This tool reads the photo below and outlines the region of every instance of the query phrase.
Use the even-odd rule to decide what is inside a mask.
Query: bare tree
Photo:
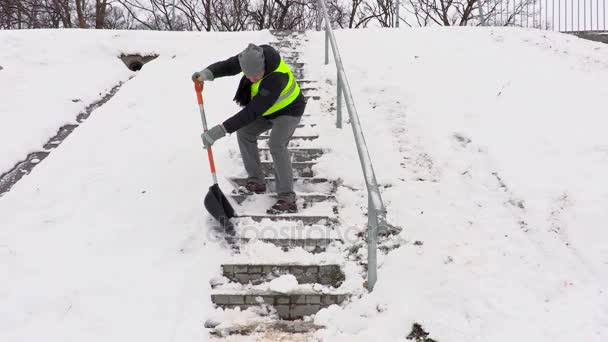
[[[70,0],[52,0],[50,4],[52,5],[52,11],[60,17],[62,24],[64,28],[72,28],[72,23],[71,16],[72,12],[70,6]]]
[[[394,0],[376,0],[374,1],[368,1],[364,3],[363,9],[365,21],[362,24],[366,26],[372,18],[379,23],[381,27],[391,27],[394,21],[395,9],[395,4]]]
[[[267,29],[282,30],[302,30],[314,28],[319,10],[317,0],[0,0],[0,28],[6,29],[37,28],[68,28],[72,27],[87,28],[171,30],[232,31]],[[358,28],[372,26],[391,27],[397,19],[409,26],[423,26],[432,25],[453,26],[478,25],[481,21],[479,17],[479,5],[483,6],[486,20],[496,25],[526,25],[528,18],[538,13],[524,13],[525,9],[532,7],[536,0],[521,0],[509,9],[494,0],[403,0],[402,7],[407,17],[396,18],[396,0],[326,0],[332,26],[342,28]]]
[[[253,29],[264,29],[289,30],[302,29],[302,27],[314,27],[314,17],[310,13],[316,5],[314,5],[307,1],[291,0],[261,0],[256,4],[250,6],[249,12],[251,19]]]
[[[104,27],[104,23],[108,4],[108,0],[95,0],[95,28],[98,29],[103,29]]]
[[[353,28],[366,27],[371,20],[378,16],[378,12],[370,11],[370,4],[364,0],[355,0],[347,1],[345,5],[337,0],[330,0],[328,4],[328,13],[333,26],[334,25],[341,28]],[[386,1],[394,1],[392,0],[383,0]]]
[[[477,9],[478,0],[410,0],[412,8],[407,10],[416,16],[417,22],[426,25],[430,23],[445,26],[456,26],[454,25],[465,26],[471,19],[479,17],[473,13],[473,9]]]
[[[184,18],[185,29],[188,30],[207,31],[211,31],[212,27],[211,4],[211,0],[179,0],[175,8],[178,13]]]
[[[81,28],[85,28],[87,27],[85,15],[86,7],[86,0],[74,0],[76,9],[76,13],[78,22],[78,27]]]
[[[249,7],[250,3],[246,0],[216,0],[211,3],[212,9],[209,13],[213,13],[213,27],[219,31],[239,31],[246,30],[250,21],[251,13]]]

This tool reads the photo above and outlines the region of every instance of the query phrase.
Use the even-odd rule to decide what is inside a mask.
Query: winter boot
[[[245,187],[248,192],[252,193],[261,194],[266,192],[266,186],[265,184],[261,184],[249,181],[247,183]]]
[[[267,210],[267,213],[270,214],[293,213],[297,213],[297,206],[295,202],[279,199],[271,208]]]
[[[236,189],[232,191],[232,194],[237,195],[245,195],[247,196],[255,194],[262,194],[266,192],[266,185],[253,182],[247,182],[245,186],[240,186]]]

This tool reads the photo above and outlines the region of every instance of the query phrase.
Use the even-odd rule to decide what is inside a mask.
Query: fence
[[[606,5],[607,0],[484,0],[475,4],[475,10],[471,11],[476,16],[477,20],[468,21],[467,24],[481,24],[489,26],[516,26],[564,32],[597,31],[607,31],[607,25],[608,9]],[[448,0],[395,0],[397,16],[402,19],[395,23],[397,27],[408,15],[422,9],[422,13],[433,13],[445,7]],[[461,4],[463,8],[468,4],[467,0],[454,0],[446,5],[454,7],[454,3]]]

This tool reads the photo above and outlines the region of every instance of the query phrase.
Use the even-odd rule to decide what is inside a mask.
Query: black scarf
[[[244,107],[250,102],[251,98],[251,90],[252,82],[250,82],[244,75],[241,79],[235,95],[234,99],[235,100],[239,106]]]

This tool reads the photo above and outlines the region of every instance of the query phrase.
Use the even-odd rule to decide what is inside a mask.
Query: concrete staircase
[[[315,314],[320,310],[334,304],[340,305],[349,298],[349,293],[339,293],[339,288],[346,278],[340,265],[331,263],[305,264],[283,262],[279,260],[271,263],[252,260],[246,263],[226,263],[222,265],[222,275],[230,281],[229,285],[240,284],[260,285],[287,274],[293,275],[299,284],[314,284],[313,288],[324,287],[324,291],[310,290],[286,293],[254,290],[232,290],[236,287],[223,284],[215,288],[212,295],[212,301],[216,306],[226,309],[240,308],[242,310],[264,304],[274,308],[279,319],[275,323],[261,328],[252,329],[243,326],[218,332],[211,327],[211,334],[221,335],[230,334],[247,334],[264,329],[299,334],[313,331],[320,328],[304,321],[293,321]],[[296,179],[295,189],[298,194],[298,202],[299,214],[269,215],[248,212],[247,204],[255,204],[259,207],[258,199],[270,197],[274,202],[273,194],[245,196],[241,195],[230,195],[241,217],[234,219],[238,243],[248,244],[251,239],[245,236],[239,236],[239,227],[241,223],[248,224],[248,228],[263,229],[266,224],[281,223],[300,226],[301,237],[256,237],[257,242],[272,244],[287,252],[295,248],[304,248],[306,252],[316,255],[326,254],[329,247],[340,245],[341,239],[330,236],[308,236],[307,230],[325,229],[330,233],[338,223],[338,213],[336,200],[333,194],[337,186],[336,182],[315,174],[313,167],[318,159],[325,153],[322,147],[299,147],[301,141],[306,141],[308,146],[319,137],[315,132],[317,124],[308,111],[295,133],[289,145]],[[284,59],[291,67],[304,93],[308,97],[309,105],[319,97],[307,95],[315,93],[315,81],[303,80],[305,64],[299,62],[298,46],[306,39],[304,32],[272,32],[278,41],[270,44],[278,49]],[[268,139],[267,133],[259,137],[261,157],[270,192],[274,191],[273,163],[264,141]],[[246,184],[245,178],[234,178],[234,187]]]

